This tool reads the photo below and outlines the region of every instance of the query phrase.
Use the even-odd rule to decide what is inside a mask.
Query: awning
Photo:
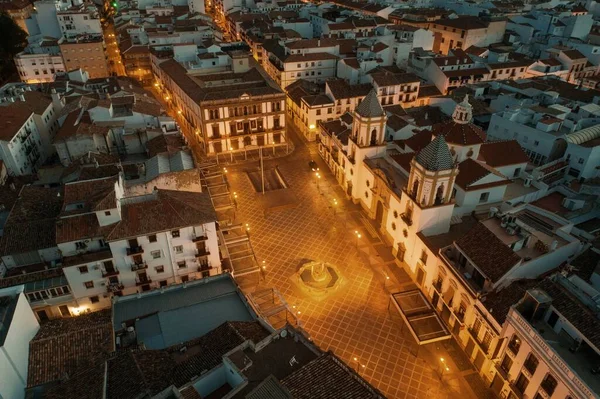
[[[406,291],[394,293],[390,295],[392,301],[408,327],[415,340],[419,345],[423,345],[439,341],[446,340],[451,338],[451,334],[430,303],[419,289],[415,289]]]

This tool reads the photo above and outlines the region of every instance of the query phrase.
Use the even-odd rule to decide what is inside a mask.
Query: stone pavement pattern
[[[254,164],[227,169],[230,190],[238,193],[237,222],[249,223],[251,240],[259,263],[265,260],[266,272],[259,282],[240,281],[247,291],[269,287],[274,287],[282,293],[288,304],[293,305],[301,324],[323,350],[332,350],[389,398],[473,398],[478,397],[466,382],[464,375],[472,375],[475,370],[460,371],[453,363],[443,343],[419,348],[393,308],[388,312],[388,292],[413,287],[410,277],[394,264],[390,251],[377,236],[373,236],[373,229],[366,229],[364,217],[358,207],[345,199],[341,189],[313,150],[311,154],[305,144],[297,143],[295,153],[286,158],[270,161],[270,166],[277,165],[297,201],[297,207],[271,212],[265,215],[264,200],[253,188],[244,170],[258,167]],[[311,298],[297,288],[290,278],[301,265],[310,260],[324,261],[336,265],[342,273],[345,282],[339,290],[321,300]],[[317,160],[323,177],[317,186],[314,174],[309,172],[308,162],[311,158]],[[439,358],[445,356],[452,370],[440,377]],[[339,203],[334,212],[333,205],[334,197]],[[356,239],[356,229],[361,233],[361,239]]]

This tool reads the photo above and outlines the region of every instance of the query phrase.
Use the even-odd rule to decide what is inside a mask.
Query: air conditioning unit
[[[100,284],[101,286],[105,286],[106,284],[106,282],[101,282]]]

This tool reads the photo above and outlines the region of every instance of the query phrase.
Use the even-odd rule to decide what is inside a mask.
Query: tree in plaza
[[[13,58],[27,46],[27,33],[18,25],[14,21],[7,13],[0,13],[0,68],[2,76],[5,77],[14,70]]]

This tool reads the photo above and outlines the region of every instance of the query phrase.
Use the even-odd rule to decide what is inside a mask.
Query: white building
[[[5,106],[0,106],[0,157],[6,166],[10,175],[27,175],[35,172],[40,165],[45,161],[47,155],[42,144],[42,138],[39,130],[35,122],[34,113],[28,107],[15,103],[11,103]]]
[[[83,3],[78,7],[73,7],[58,11],[57,17],[63,37],[70,38],[88,34],[93,35],[100,35],[103,33],[97,6]]]
[[[20,399],[25,397],[25,389],[27,385],[27,379],[29,360],[29,342],[36,334],[39,329],[39,324],[30,306],[24,293],[24,285],[0,289],[0,319],[2,323],[0,327],[0,371],[0,397]]]
[[[124,197],[122,176],[103,179],[69,183],[65,187],[65,200],[62,213],[57,225],[57,241],[63,255],[63,270],[71,288],[79,309],[95,309],[109,306],[112,295],[128,294],[167,286],[221,273],[221,265],[215,214],[208,193],[164,190],[159,189],[143,195]]]
[[[65,74],[65,68],[60,49],[56,40],[52,38],[42,38],[36,41],[30,39],[30,43],[25,50],[15,56],[14,61],[21,81],[28,83],[43,83],[55,81],[56,75]]]
[[[566,277],[557,273],[526,290],[520,301],[509,309],[502,331],[502,337],[506,342],[495,366],[497,372],[491,388],[512,399],[521,396],[535,397],[600,398],[600,386],[597,376],[600,343],[596,336],[600,323],[597,314],[597,304],[591,295],[598,293],[587,282],[576,276]]]

